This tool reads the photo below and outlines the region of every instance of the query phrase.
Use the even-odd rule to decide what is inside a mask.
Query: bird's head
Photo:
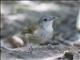
[[[41,26],[52,26],[53,22],[56,18],[55,16],[44,16],[40,18],[39,23]]]

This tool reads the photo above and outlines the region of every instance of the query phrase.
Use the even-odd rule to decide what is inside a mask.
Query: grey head
[[[48,15],[50,16],[46,15],[48,16],[44,16],[40,18],[39,22],[40,26],[45,28],[46,27],[52,27],[52,25],[54,21],[54,19],[55,21],[57,17],[56,16]]]
[[[57,18],[54,16],[44,16],[40,18],[39,23],[48,22],[53,21]]]

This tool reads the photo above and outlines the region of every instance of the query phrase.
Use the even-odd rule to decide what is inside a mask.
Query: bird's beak
[[[58,19],[58,17],[53,17],[52,20],[54,21]]]
[[[54,21],[59,18],[54,16],[51,20],[52,21]]]

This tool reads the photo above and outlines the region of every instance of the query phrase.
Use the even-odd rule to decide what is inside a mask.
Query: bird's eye
[[[44,19],[44,21],[47,21],[47,19]]]

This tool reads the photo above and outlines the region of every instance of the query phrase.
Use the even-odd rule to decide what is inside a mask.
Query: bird
[[[49,15],[49,16],[43,16],[39,18],[39,19],[37,23],[39,25],[33,30],[33,32],[30,33],[27,33],[25,35],[23,35],[25,37],[25,40],[23,40],[23,38],[20,38],[21,37],[15,34],[15,35],[12,36],[7,38],[7,40],[10,44],[11,45],[11,48],[9,49],[9,47],[7,46],[5,47],[4,46],[0,46],[8,50],[13,51],[15,49],[16,52],[16,49],[15,48],[18,48],[18,49],[20,48],[25,51],[25,47],[26,47],[26,49],[29,49],[29,50],[27,50],[29,52],[32,53],[33,49],[34,46],[31,45],[35,44],[35,45],[37,44],[37,45],[45,45],[46,43],[52,42],[52,37],[53,37],[54,29],[53,29],[53,22],[54,22],[54,20],[57,18],[55,16],[51,16]],[[52,46],[49,44],[49,46],[48,47]],[[35,26],[33,26],[34,28]],[[33,29],[33,28],[30,28]],[[30,44],[33,43],[33,44]],[[28,37],[26,38],[26,37]],[[24,47],[22,48],[22,47]],[[30,29],[29,29],[30,30]],[[20,33],[21,34],[21,33]],[[21,35],[22,36],[22,35]],[[52,47],[51,47],[52,48]],[[11,50],[10,49],[11,49]]]
[[[40,44],[43,44],[47,42],[51,41],[51,40],[53,36],[54,31],[53,26],[52,27],[54,20],[57,18],[54,16],[44,16],[40,17],[39,21],[36,23],[38,24],[37,28],[33,29],[34,28],[31,28],[33,31],[32,35],[30,32],[30,34],[26,33],[25,36],[26,37],[27,36],[29,37],[25,40],[29,40],[29,42]],[[21,47],[23,47],[25,43],[23,39],[22,39],[16,35],[14,35],[12,36],[7,38],[7,39],[12,46],[16,48]],[[34,25],[34,27],[35,27],[35,26]],[[29,28],[29,30],[30,30],[30,29]]]
[[[30,36],[28,38],[29,42],[40,44],[44,44],[45,42],[45,44],[50,42],[53,36],[54,31],[53,27],[53,23],[56,18],[57,17],[53,16],[49,15],[50,16],[46,15],[48,16],[43,16],[39,19],[37,28],[35,29],[34,29],[33,33],[29,35],[27,34],[24,36]]]

